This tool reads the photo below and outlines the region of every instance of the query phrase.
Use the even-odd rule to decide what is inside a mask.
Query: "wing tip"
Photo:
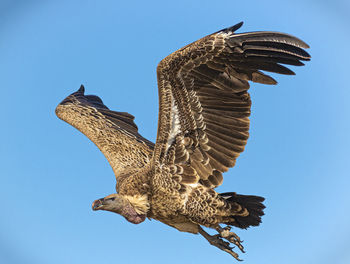
[[[56,108],[55,107],[55,112],[56,116],[60,119],[62,119],[62,114],[61,116],[63,109],[63,108],[61,104],[62,103],[58,104]]]
[[[85,93],[85,88],[83,84],[81,84],[79,89],[76,91],[83,94]]]
[[[293,37],[297,40],[300,47],[300,48],[304,49],[308,49],[311,47],[308,44],[299,38],[292,36]],[[303,50],[305,54],[305,59],[303,60],[309,60],[311,59],[311,55],[307,52],[304,50]]]
[[[220,31],[227,33],[233,33],[239,29],[240,28],[241,28],[244,22],[242,21],[230,27],[226,28]]]
[[[304,41],[299,38],[295,37],[293,38],[295,38],[300,42],[301,46],[301,48],[308,49],[311,47]],[[311,58],[311,57],[309,54],[310,58]]]
[[[222,33],[220,32],[232,34],[233,33],[239,29],[240,28],[241,28],[244,22],[242,21],[230,27],[225,28],[218,31],[212,34]]]
[[[238,23],[233,26],[230,27],[226,29],[228,32],[234,32],[236,31],[243,26],[244,22],[242,21]]]
[[[81,84],[78,90],[75,92],[66,97],[66,98],[59,103],[55,109],[55,113],[61,120],[61,114],[63,110],[63,105],[64,105],[69,102],[72,102],[72,100],[76,95],[80,95],[84,96],[85,90],[85,88],[83,84]]]

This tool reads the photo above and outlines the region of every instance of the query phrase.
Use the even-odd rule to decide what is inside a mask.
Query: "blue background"
[[[132,225],[118,215],[107,212],[93,212],[90,207],[93,200],[114,192],[115,181],[113,173],[102,153],[85,136],[55,116],[54,109],[61,100],[84,84],[88,94],[98,94],[111,109],[129,112],[134,115],[141,134],[155,142],[158,113],[158,100],[156,78],[156,66],[161,59],[181,47],[206,35],[244,20],[245,24],[239,32],[262,30],[280,31],[295,35],[310,44],[312,61],[304,67],[294,67],[297,76],[274,76],[279,82],[278,86],[252,85],[251,94],[252,98],[251,135],[245,151],[238,159],[236,167],[226,173],[224,183],[218,190],[266,196],[266,214],[260,227],[247,230],[235,230],[245,242],[246,254],[240,254],[246,263],[272,264],[307,263],[350,263],[349,126],[349,48],[350,38],[349,1],[279,1],[275,0],[227,1],[81,1],[2,1],[0,3],[0,115],[1,119],[0,140],[0,197],[1,201],[0,234],[0,264],[33,263],[37,264],[56,263],[233,263],[232,257],[212,246],[202,237],[180,232],[156,221],[146,221],[139,225]]]

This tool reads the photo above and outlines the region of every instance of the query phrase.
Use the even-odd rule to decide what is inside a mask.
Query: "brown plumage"
[[[57,116],[75,127],[91,139],[104,154],[113,168],[117,180],[116,193],[95,201],[93,205],[93,210],[108,210],[120,214],[133,223],[141,223],[147,217],[158,220],[181,231],[201,234],[213,245],[227,252],[238,259],[237,253],[233,252],[230,243],[234,244],[243,251],[239,237],[229,231],[231,226],[242,228],[260,225],[264,207],[262,197],[229,193],[218,194],[214,189],[223,183],[223,173],[235,165],[236,159],[244,149],[249,135],[249,120],[251,103],[248,81],[266,84],[277,84],[273,78],[264,74],[260,70],[283,74],[294,74],[291,70],[280,64],[300,66],[311,57],[304,49],[309,46],[293,36],[275,32],[267,32],[233,33],[242,26],[242,22],[232,27],[222,30],[205,37],[173,53],[161,61],[157,68],[159,95],[159,117],[156,145],[142,137],[133,121],[134,117],[128,113],[110,111],[98,96],[84,95],[84,86],[60,103],[56,109]],[[210,236],[200,226],[215,228],[218,232],[218,236]],[[221,228],[219,224],[225,224],[226,228]]]

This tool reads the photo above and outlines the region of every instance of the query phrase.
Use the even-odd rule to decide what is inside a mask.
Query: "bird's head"
[[[130,222],[136,224],[140,223],[144,221],[146,217],[145,213],[141,212],[131,204],[129,200],[121,195],[115,193],[94,201],[92,205],[92,208],[94,211],[99,210],[104,210],[114,212],[123,216]]]
[[[99,210],[105,210],[113,212],[120,214],[123,208],[128,205],[126,200],[120,195],[115,193],[116,194],[112,194],[100,199],[94,201],[92,205],[92,208],[94,211]]]

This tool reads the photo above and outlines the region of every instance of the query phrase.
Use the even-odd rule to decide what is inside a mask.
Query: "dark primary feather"
[[[233,33],[243,25],[240,23],[232,27],[224,29],[190,44],[168,56],[160,62],[157,69],[160,104],[158,132],[154,155],[154,160],[166,165],[188,166],[193,168],[197,171],[198,177],[193,177],[182,172],[181,177],[186,184],[200,183],[208,187],[215,187],[221,184],[223,179],[222,174],[235,164],[236,159],[244,149],[249,135],[249,121],[251,101],[248,91],[250,81],[266,84],[276,84],[276,80],[260,71],[266,71],[290,75],[295,73],[281,64],[297,66],[303,65],[302,61],[310,60],[310,55],[304,50],[308,45],[296,37],[287,34],[276,32],[267,32]],[[174,119],[178,122],[179,126],[174,126]]]
[[[233,26],[222,29],[212,34],[215,34],[221,32],[230,33],[230,32],[232,33],[236,31],[240,28],[241,28],[244,22],[242,21],[238,23]]]

